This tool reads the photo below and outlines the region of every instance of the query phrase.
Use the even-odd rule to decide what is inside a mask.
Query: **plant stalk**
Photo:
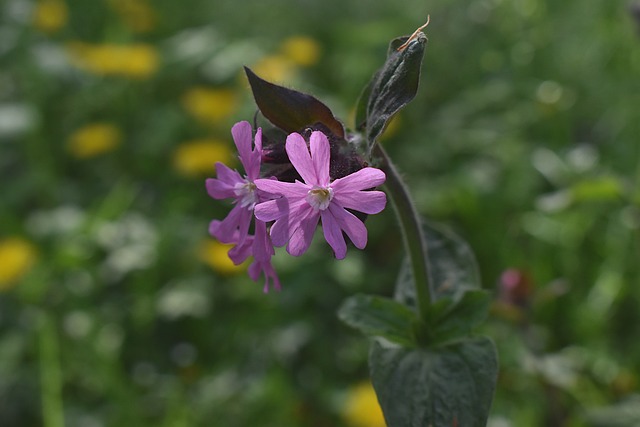
[[[385,186],[396,211],[413,274],[418,309],[421,319],[428,324],[429,318],[429,310],[434,294],[429,282],[427,258],[427,248],[420,217],[414,205],[409,192],[398,171],[385,151],[379,143],[373,145],[373,157],[381,160],[380,166],[386,175]]]
[[[64,416],[62,398],[62,375],[60,365],[59,346],[57,334],[51,316],[45,313],[41,313],[39,321],[40,370],[41,384],[41,390],[43,421],[44,427],[64,427]]]

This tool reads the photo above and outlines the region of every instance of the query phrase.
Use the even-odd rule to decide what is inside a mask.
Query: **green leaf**
[[[608,201],[620,199],[624,192],[621,182],[616,178],[612,176],[604,176],[599,178],[584,180],[579,182],[572,187],[570,191],[574,201],[580,202],[591,201]]]
[[[387,298],[367,295],[356,295],[345,300],[338,312],[339,318],[348,325],[368,336],[376,336],[385,338],[392,342],[407,346],[414,346],[415,342],[412,331],[413,325],[417,320],[416,313],[406,306]]]
[[[372,381],[388,427],[485,427],[486,425],[496,383],[498,366],[495,346],[490,339],[483,337],[465,340],[431,349],[417,348],[412,349],[388,346],[376,341],[372,345],[369,358]]]
[[[483,290],[467,290],[457,301],[446,298],[441,299],[436,303],[442,307],[439,311],[434,310],[431,324],[433,328],[432,337],[432,343],[435,344],[449,341],[465,337],[486,320],[490,307],[492,298],[490,294]]]
[[[382,133],[391,117],[414,98],[418,88],[422,61],[427,41],[426,36],[421,32],[402,50],[398,52],[398,48],[408,40],[408,36],[398,38],[392,41],[390,45],[386,62],[381,69],[377,71],[370,83],[364,89],[356,108],[356,128],[365,132],[370,149],[373,144]]]
[[[336,136],[344,138],[344,127],[334,116],[328,107],[313,96],[267,82],[256,75],[249,68],[245,67],[245,71],[257,105],[264,116],[272,123],[288,133],[299,132],[306,128],[321,123]]]
[[[365,129],[367,121],[367,114],[368,104],[370,96],[375,79],[372,79],[364,88],[361,93],[356,104],[355,119],[355,128],[360,131],[362,131]]]
[[[427,259],[429,266],[429,280],[433,286],[436,298],[430,309],[430,318],[428,322],[428,330],[418,331],[416,335],[423,346],[432,346],[466,336],[482,323],[487,317],[491,301],[490,294],[480,289],[480,281],[475,258],[467,243],[454,233],[442,227],[428,222],[424,222],[423,231],[428,252]],[[416,298],[412,271],[407,261],[402,266],[396,285],[394,299],[410,307],[416,308]]]

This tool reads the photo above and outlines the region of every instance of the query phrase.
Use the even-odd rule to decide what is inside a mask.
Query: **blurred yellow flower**
[[[270,82],[277,82],[281,83],[286,82],[292,78],[296,71],[296,67],[293,61],[284,55],[272,55],[264,57],[251,67],[255,74],[264,79]]]
[[[107,123],[93,123],[78,129],[70,136],[67,142],[67,149],[75,158],[84,159],[94,157],[110,151],[117,147],[121,143],[122,135],[119,129],[114,125]]]
[[[182,102],[185,109],[197,119],[207,123],[217,123],[231,116],[237,109],[239,102],[238,97],[235,92],[229,89],[215,89],[198,86],[190,89],[183,95]]]
[[[282,54],[295,64],[304,67],[308,67],[316,64],[320,57],[320,47],[318,43],[311,38],[303,36],[294,36],[287,39],[282,43],[281,50]]]
[[[35,247],[28,241],[22,238],[16,237],[11,237],[0,240],[0,291],[5,291],[9,289],[25,274],[26,274],[37,258],[37,252]]]
[[[68,18],[68,9],[66,3],[61,0],[40,0],[36,2],[33,12],[32,21],[34,26],[41,31],[48,33],[55,33],[66,25]]]
[[[229,165],[233,160],[233,155],[232,151],[226,143],[215,139],[200,139],[182,143],[175,151],[173,156],[174,166],[178,172],[186,176],[198,176],[212,173],[215,169],[215,162],[221,162]]]
[[[343,413],[345,422],[350,426],[355,427],[387,427],[373,387],[370,382],[364,382],[350,389],[346,400]]]
[[[155,73],[159,65],[159,54],[152,45],[140,43],[127,45],[105,44],[92,44],[81,42],[70,42],[67,47],[73,62],[80,69],[99,75],[116,75],[142,79],[147,78]]]
[[[146,0],[109,0],[108,3],[119,16],[125,24],[133,31],[139,33],[149,32],[155,28],[157,21],[157,15],[155,11]]]
[[[203,242],[198,249],[198,255],[200,259],[218,273],[225,275],[229,275],[244,272],[248,263],[248,262],[235,266],[226,253],[234,246],[230,244],[224,244],[212,239]]]

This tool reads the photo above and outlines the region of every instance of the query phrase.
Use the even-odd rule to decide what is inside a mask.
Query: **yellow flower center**
[[[329,187],[325,188],[314,188],[309,191],[306,198],[307,202],[316,210],[324,210],[328,208],[333,197],[333,189]]]

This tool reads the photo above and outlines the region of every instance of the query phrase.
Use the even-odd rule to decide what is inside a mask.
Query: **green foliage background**
[[[215,272],[197,258],[196,247],[206,237],[208,220],[224,216],[228,207],[207,197],[202,179],[184,178],[172,168],[172,154],[182,140],[210,135],[230,142],[229,128],[236,121],[252,118],[255,108],[240,68],[276,51],[282,40],[297,34],[313,38],[323,50],[318,64],[299,71],[287,85],[315,95],[346,121],[362,87],[383,62],[389,39],[412,32],[431,14],[421,87],[415,100],[401,114],[398,129],[383,143],[405,175],[423,215],[451,226],[470,243],[477,256],[485,288],[496,293],[495,311],[481,333],[492,336],[499,349],[501,371],[490,426],[638,426],[640,415],[608,407],[637,399],[640,364],[640,285],[639,281],[640,179],[640,30],[626,3],[603,0],[354,1],[232,0],[153,1],[159,24],[149,33],[135,34],[101,1],[68,0],[69,21],[61,31],[47,35],[30,25],[31,0],[4,0],[0,5],[0,105],[25,110],[28,123],[20,131],[0,133],[0,237],[20,235],[38,246],[38,263],[13,288],[0,295],[0,420],[3,427],[55,425],[62,406],[68,426],[342,426],[343,401],[351,386],[367,378],[367,342],[338,321],[335,312],[344,298],[357,292],[390,295],[402,259],[401,244],[391,211],[369,218],[370,243],[363,253],[351,248],[347,259],[337,263],[321,241],[299,260],[279,251],[276,263],[285,289],[267,295],[243,274],[230,276]],[[148,79],[95,76],[55,61],[70,40],[98,43],[146,42],[159,49],[161,68]],[[236,90],[243,104],[225,124],[198,123],[184,111],[180,96],[195,84]],[[125,135],[121,147],[95,159],[76,160],[65,149],[65,140],[78,126],[95,121],[116,122]],[[533,286],[523,306],[510,305],[500,294],[500,274],[511,267],[523,272]],[[138,266],[119,273],[108,268],[113,251],[134,245],[124,259],[148,254]]]

